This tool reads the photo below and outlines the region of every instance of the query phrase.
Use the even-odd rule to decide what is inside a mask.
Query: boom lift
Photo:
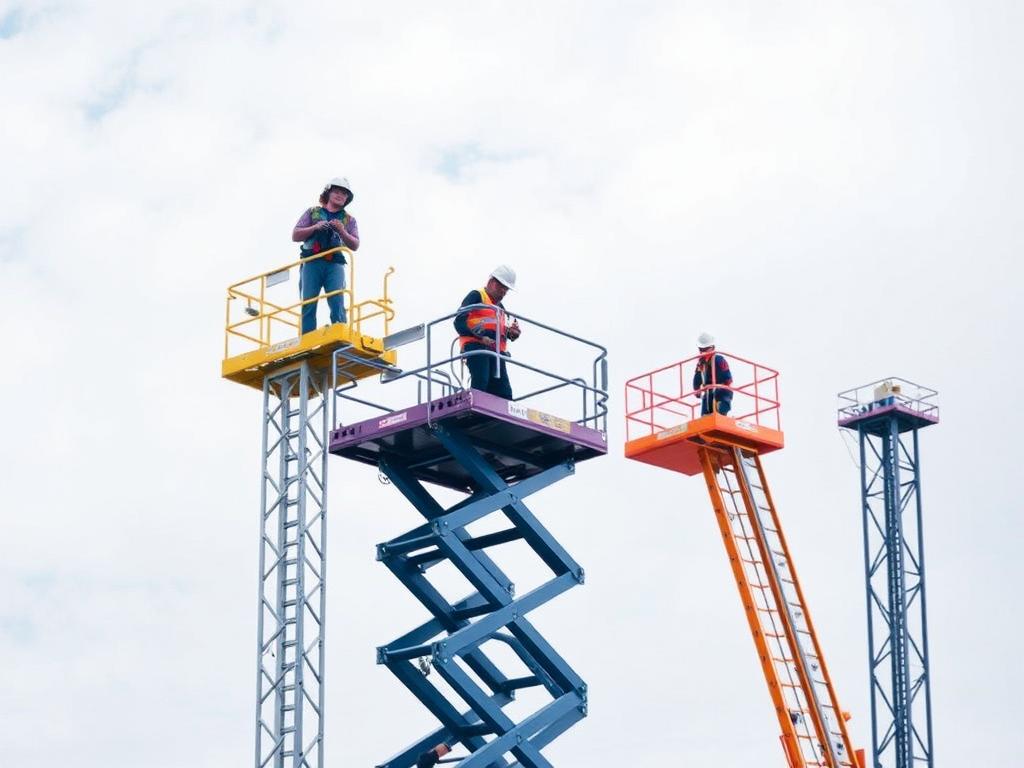
[[[864,751],[854,751],[846,725],[849,716],[841,710],[770,490],[760,456],[782,448],[785,440],[780,429],[777,372],[757,363],[719,352],[729,363],[734,376],[731,385],[712,383],[694,388],[687,383],[698,363],[699,355],[633,378],[626,383],[627,438],[625,457],[689,475],[703,474],[781,732],[780,738],[789,768],[864,768]],[[718,414],[717,394],[731,391],[732,415]]]

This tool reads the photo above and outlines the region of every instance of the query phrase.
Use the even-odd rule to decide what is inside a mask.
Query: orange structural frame
[[[745,420],[739,420],[718,414],[710,414],[630,441],[625,444],[625,457],[692,476],[701,474],[702,466],[699,454],[702,446],[711,443],[738,447],[764,454],[784,447],[784,437],[782,431]]]
[[[847,714],[841,710],[760,458],[785,446],[780,424],[777,372],[766,366],[719,352],[729,364],[709,366],[705,355],[704,367],[730,374],[723,383],[696,375],[698,358],[690,358],[629,380],[626,385],[626,439],[624,451],[627,458],[688,475],[703,475],[772,703],[788,768],[865,768],[865,751],[854,749],[846,725]],[[731,415],[701,411],[721,408]]]

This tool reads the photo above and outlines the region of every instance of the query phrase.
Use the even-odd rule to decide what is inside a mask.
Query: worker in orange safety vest
[[[462,302],[461,307],[473,307],[456,315],[454,323],[459,339],[466,366],[470,370],[472,388],[508,399],[513,397],[507,373],[505,358],[509,356],[507,349],[508,342],[517,340],[522,332],[516,319],[509,325],[502,301],[508,291],[515,288],[516,272],[506,265],[499,265],[490,275],[484,289],[470,291]],[[496,351],[499,355],[490,354]]]

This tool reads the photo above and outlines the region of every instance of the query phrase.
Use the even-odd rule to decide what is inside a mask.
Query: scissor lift
[[[768,485],[760,456],[784,447],[779,421],[777,372],[762,365],[720,352],[728,361],[734,377],[730,386],[713,383],[695,389],[688,386],[699,358],[693,357],[632,379],[626,383],[627,436],[626,457],[689,475],[703,474],[781,731],[780,738],[789,768],[863,766],[863,753],[854,751],[817,636]],[[732,392],[732,410],[726,415],[712,411],[716,391]]]
[[[502,755],[510,752],[521,766],[551,766],[539,750],[586,714],[587,685],[529,621],[526,614],[585,580],[583,570],[526,505],[527,498],[572,475],[578,462],[606,453],[604,433],[474,390],[464,390],[389,415],[336,429],[331,435],[331,453],[376,466],[427,521],[419,527],[378,546],[378,557],[430,613],[431,618],[378,650],[378,659],[435,715],[441,726],[380,765],[387,768],[409,768],[421,753],[443,742],[451,747],[460,742],[470,754],[457,763],[462,768],[509,765]],[[487,553],[516,540],[526,542],[552,573],[549,580],[526,594],[516,595],[514,582]],[[429,570],[445,561],[455,565],[471,589],[463,599],[451,602],[431,583]],[[536,687],[547,690],[547,704],[517,722],[503,710],[519,690]],[[500,669],[488,649],[503,644],[513,651],[525,669],[514,676]],[[428,660],[441,678],[469,707],[462,711],[423,674],[418,659]],[[437,485],[466,493],[460,502],[444,508],[429,491],[427,485]],[[503,516],[509,525],[492,533],[473,535],[468,526],[493,516]]]
[[[378,765],[382,768],[411,768],[421,754],[442,744],[453,751],[446,761],[464,768],[496,768],[510,765],[549,768],[543,748],[587,714],[587,685],[533,625],[527,614],[584,581],[584,571],[526,504],[534,495],[574,474],[577,463],[606,454],[606,353],[601,346],[520,316],[529,339],[546,332],[545,348],[559,341],[582,353],[593,378],[548,371],[526,363],[519,352],[507,362],[516,379],[517,398],[512,401],[462,386],[454,369],[461,357],[449,351],[453,314],[420,326],[418,336],[427,339],[425,364],[387,372],[379,397],[402,391],[401,382],[416,383],[414,404],[400,398],[396,407],[381,407],[343,383],[335,388],[337,413],[353,407],[380,409],[387,412],[336,427],[330,434],[329,453],[374,467],[423,516],[425,523],[378,546],[377,556],[430,614],[422,623],[378,649],[378,663],[387,667],[434,716],[439,726]],[[519,595],[512,577],[495,561],[503,545],[526,544],[545,569],[543,583]],[[431,338],[443,345],[445,354],[431,356]],[[543,410],[540,405],[558,401],[566,410]],[[540,380],[540,388],[524,392],[524,382]],[[451,580],[458,580],[465,595],[453,595]],[[459,494],[455,503],[442,503],[452,490]],[[412,346],[402,356],[416,356]]]

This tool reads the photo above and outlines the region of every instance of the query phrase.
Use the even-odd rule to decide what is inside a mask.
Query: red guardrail
[[[693,381],[699,359],[699,354],[630,379],[625,386],[625,400],[627,441],[660,432],[700,418],[702,401],[705,395],[717,390],[732,391],[732,407],[727,417],[781,430],[777,371],[762,364],[723,352],[717,351],[726,361],[732,374],[732,382],[728,385],[717,383],[717,366],[712,367],[716,372],[710,384],[694,387]]]

